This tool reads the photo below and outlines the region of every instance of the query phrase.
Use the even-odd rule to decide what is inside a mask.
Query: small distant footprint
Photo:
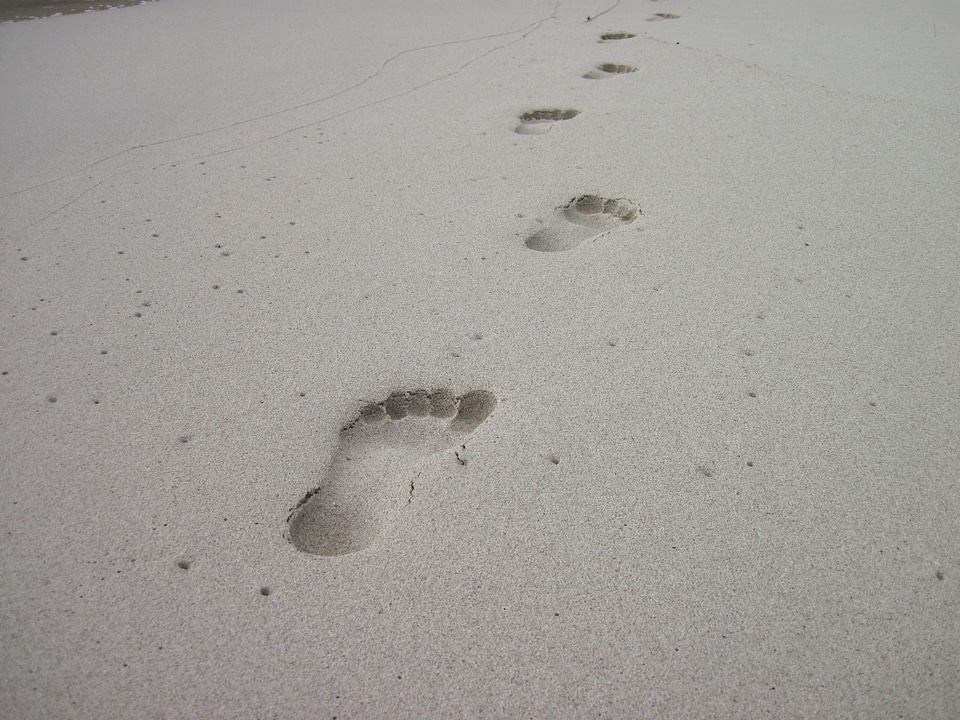
[[[633,201],[623,198],[608,198],[595,195],[580,195],[558,210],[553,222],[530,236],[525,243],[528,248],[539,251],[554,252],[572,249],[589,239],[594,239],[608,232],[631,224],[642,212],[639,206]]]
[[[603,43],[623,40],[636,37],[635,34],[627,32],[606,32],[601,35],[599,42]]]
[[[448,389],[422,390],[393,393],[383,402],[369,404],[362,408],[357,419],[341,431],[338,447],[320,486],[306,495],[292,512],[288,520],[289,541],[301,552],[324,556],[333,556],[356,552],[372,544],[383,528],[411,500],[418,469],[424,460],[436,453],[459,446],[495,409],[498,400],[492,393],[480,390],[457,396]]]
[[[582,78],[591,79],[607,79],[612,78],[618,75],[636,72],[638,69],[632,66],[612,63],[604,63],[599,65],[594,69],[584,74]]]
[[[555,122],[569,120],[580,114],[580,110],[568,109],[539,109],[526,112],[519,116],[520,124],[516,127],[515,132],[521,134],[544,134],[550,132]]]
[[[671,13],[655,13],[655,14],[647,18],[647,22],[655,22],[665,20],[679,19],[681,17],[679,15]]]

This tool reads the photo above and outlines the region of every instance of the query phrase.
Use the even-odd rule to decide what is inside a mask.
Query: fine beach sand
[[[957,718],[960,714],[960,199],[960,10],[946,3],[642,0],[597,2],[161,1],[147,5],[0,25],[0,333],[0,604],[0,718],[777,717]]]

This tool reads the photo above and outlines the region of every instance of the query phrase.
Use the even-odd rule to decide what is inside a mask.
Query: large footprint
[[[355,552],[369,546],[398,512],[410,502],[418,468],[425,459],[441,451],[456,447],[492,413],[497,404],[496,396],[486,391],[473,391],[458,397],[447,389],[430,391],[420,390],[393,393],[383,402],[369,404],[362,408],[357,419],[341,431],[339,444],[321,485],[303,498],[288,518],[289,540],[299,551],[317,555],[332,556]]]
[[[532,250],[554,252],[572,249],[588,239],[594,239],[608,232],[631,224],[642,212],[639,206],[633,201],[623,198],[609,198],[588,194],[573,199],[565,206],[558,209],[557,215],[552,223],[536,232],[526,240],[526,246]]]

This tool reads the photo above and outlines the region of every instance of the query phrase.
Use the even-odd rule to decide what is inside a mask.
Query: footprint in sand
[[[632,73],[637,71],[637,68],[632,66],[612,63],[604,63],[599,65],[594,69],[584,74],[582,78],[591,79],[607,79],[615,77],[619,75]]]
[[[636,37],[635,34],[627,32],[606,32],[601,35],[598,42],[602,43],[618,41]]]
[[[573,199],[565,206],[558,209],[553,222],[530,236],[524,244],[532,250],[552,252],[572,249],[588,239],[595,239],[606,233],[631,224],[642,212],[639,206],[633,201],[623,198],[608,198],[595,195],[582,195]]]
[[[551,131],[554,123],[571,119],[580,114],[580,110],[568,109],[540,109],[526,112],[519,116],[520,123],[514,131],[519,134],[545,134]]]
[[[655,13],[655,14],[647,18],[647,22],[656,22],[666,20],[678,19],[681,17],[679,15],[671,13]]]
[[[363,407],[357,419],[341,431],[338,446],[321,485],[303,498],[288,518],[288,539],[301,552],[323,556],[333,556],[355,552],[371,545],[384,527],[411,501],[418,470],[425,460],[436,453],[459,446],[493,411],[497,404],[496,396],[486,391],[474,391],[458,396],[446,389],[393,392],[386,400]]]

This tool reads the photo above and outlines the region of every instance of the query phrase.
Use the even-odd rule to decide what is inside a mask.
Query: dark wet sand
[[[143,0],[112,0],[108,2],[83,2],[75,0],[0,0],[0,22],[36,19],[61,14],[74,14],[86,12],[90,10],[102,10],[143,4]],[[147,0],[151,2],[156,0]]]

